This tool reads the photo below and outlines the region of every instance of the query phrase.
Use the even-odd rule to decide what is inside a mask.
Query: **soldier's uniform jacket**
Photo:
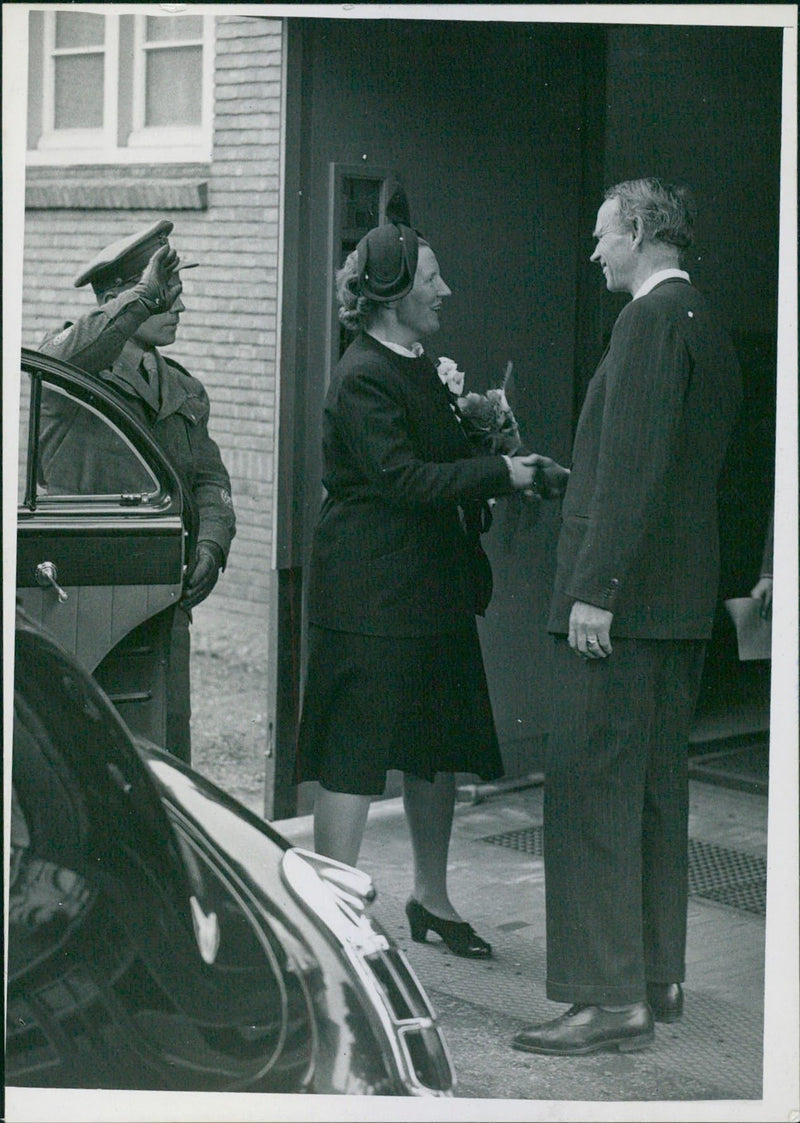
[[[210,402],[202,383],[177,363],[154,350],[145,352],[131,338],[151,313],[130,289],[44,339],[40,352],[59,358],[103,379],[118,393],[161,448],[181,480],[188,500],[191,538],[216,543],[226,560],[235,530],[230,480],[217,445],[208,432]],[[105,481],[120,480],[111,458],[112,452],[98,443],[93,429],[91,441],[82,430],[88,414],[59,395],[48,395],[42,401],[41,452],[43,473],[61,489],[75,490],[77,494],[118,490],[118,485],[107,487]]]

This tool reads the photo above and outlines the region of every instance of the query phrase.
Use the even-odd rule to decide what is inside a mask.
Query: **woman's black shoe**
[[[427,931],[431,930],[437,933],[452,952],[459,956],[473,958],[490,958],[492,953],[491,945],[476,934],[472,927],[466,922],[451,921],[436,916],[423,907],[419,902],[412,898],[406,903],[406,913],[410,926],[412,939],[416,942],[426,942]]]

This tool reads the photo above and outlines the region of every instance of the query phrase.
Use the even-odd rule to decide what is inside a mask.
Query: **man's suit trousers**
[[[584,660],[569,648],[565,637],[555,637],[553,708],[547,756],[545,794],[545,858],[547,922],[547,995],[551,1000],[575,1003],[620,1005],[644,1000],[646,981],[676,982],[684,979],[688,877],[688,733],[698,695],[706,641],[613,638],[613,654],[602,660]]]

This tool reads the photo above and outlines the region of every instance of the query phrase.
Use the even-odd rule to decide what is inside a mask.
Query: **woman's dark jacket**
[[[478,525],[482,505],[488,498],[512,491],[507,465],[501,456],[476,456],[452,408],[450,396],[428,356],[403,357],[362,332],[350,345],[335,369],[325,402],[323,421],[323,482],[327,492],[314,535],[309,606],[311,624],[337,630],[384,636],[425,636],[457,630],[482,609],[480,585],[486,581],[487,560],[480,549]]]

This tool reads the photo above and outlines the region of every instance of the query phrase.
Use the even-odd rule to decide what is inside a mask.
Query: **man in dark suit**
[[[609,291],[628,291],[633,298],[622,311],[586,395],[575,438],[572,469],[564,497],[555,586],[549,629],[555,636],[554,710],[546,770],[545,845],[548,998],[573,1004],[561,1017],[518,1033],[513,1046],[534,1053],[573,1055],[605,1049],[639,1049],[654,1039],[653,1021],[676,1021],[682,1014],[688,878],[688,805],[687,742],[716,601],[719,563],[716,487],[741,396],[738,366],[732,344],[679,264],[681,252],[692,242],[693,207],[687,191],[652,178],[618,184],[609,190],[597,216],[593,260],[601,265]],[[554,493],[566,472],[551,464],[544,472]]]

